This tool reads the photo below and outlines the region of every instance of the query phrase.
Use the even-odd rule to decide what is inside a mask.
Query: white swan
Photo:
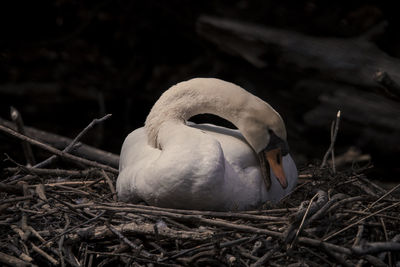
[[[235,84],[212,78],[197,78],[179,83],[165,92],[155,104],[147,117],[145,126],[134,131],[127,136],[122,147],[117,184],[118,197],[122,201],[133,202],[144,201],[151,205],[173,208],[211,210],[243,210],[252,208],[268,200],[276,202],[289,193],[297,183],[297,167],[288,153],[285,125],[279,114],[268,104]],[[186,122],[190,117],[204,113],[215,114],[232,122],[239,130],[234,130],[209,124],[197,124]]]

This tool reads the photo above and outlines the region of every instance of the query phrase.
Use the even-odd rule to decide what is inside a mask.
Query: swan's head
[[[289,173],[285,173],[294,168],[291,166],[285,166],[286,162],[282,160],[283,157],[289,154],[289,148],[286,139],[286,130],[285,125],[281,117],[270,105],[258,98],[257,101],[252,101],[252,106],[245,109],[240,122],[241,125],[240,130],[246,139],[257,154],[259,159],[262,173],[267,189],[270,189],[271,183],[270,170],[278,181],[284,190],[288,185],[287,177],[291,178],[293,176]],[[295,164],[292,160],[290,164]]]

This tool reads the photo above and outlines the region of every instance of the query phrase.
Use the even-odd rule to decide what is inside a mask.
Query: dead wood
[[[341,172],[334,174],[318,167],[309,167],[300,174],[300,183],[293,193],[276,205],[266,204],[258,210],[249,211],[225,212],[170,209],[139,204],[117,202],[115,186],[117,172],[105,172],[105,168],[90,168],[82,170],[30,168],[11,160],[16,166],[4,173],[14,175],[18,173],[29,174],[36,179],[26,179],[22,176],[14,180],[6,178],[0,184],[0,225],[2,229],[0,241],[0,261],[6,264],[26,266],[39,265],[83,266],[112,264],[123,266],[135,262],[139,265],[186,266],[206,264],[233,266],[255,266],[272,265],[299,266],[304,263],[310,263],[350,266],[366,263],[381,266],[388,264],[398,264],[400,260],[397,256],[399,248],[398,215],[400,208],[398,185],[388,191],[367,180],[363,173]],[[11,134],[33,143],[31,139],[10,130]],[[390,256],[381,258],[382,252]],[[67,153],[56,152],[62,156]]]
[[[95,161],[88,160],[84,158],[81,158],[65,152],[61,151],[43,143],[28,137],[24,135],[22,135],[15,131],[4,126],[0,125],[0,130],[5,133],[9,135],[24,141],[26,141],[34,145],[50,152],[60,157],[71,161],[72,162],[77,162],[90,166],[95,167],[109,171],[114,173],[118,173],[118,170],[109,166],[95,162]]]
[[[235,20],[208,16],[201,16],[197,22],[197,31],[199,35],[218,46],[221,51],[241,58],[249,62],[257,68],[277,68],[283,71],[293,72],[312,73],[311,81],[300,81],[291,93],[286,93],[285,98],[289,98],[291,104],[304,108],[304,121],[309,128],[325,128],[326,122],[331,120],[337,110],[341,110],[343,126],[348,134],[353,133],[349,137],[357,140],[357,145],[362,148],[367,147],[376,151],[382,156],[391,153],[399,153],[398,138],[400,134],[400,107],[399,103],[400,65],[400,59],[389,56],[364,36],[349,38],[334,38],[309,36],[301,33],[278,29],[264,25],[257,25]],[[298,126],[300,132],[304,126]]]
[[[257,67],[264,67],[270,64],[269,59],[274,58],[280,67],[296,66],[298,68],[305,70],[309,69],[316,70],[324,76],[335,80],[362,86],[375,87],[374,75],[379,70],[386,72],[392,78],[395,83],[400,84],[400,60],[392,57],[383,52],[367,39],[362,37],[356,38],[330,38],[314,37],[299,33],[227,19],[208,16],[201,16],[197,23],[197,30],[200,35],[219,46],[221,50],[241,57]]]
[[[119,156],[84,144],[79,142],[74,148],[71,152],[71,154],[78,156],[104,164],[106,164],[112,167],[117,168],[119,163]],[[72,139],[68,138],[31,127],[27,126],[24,126],[26,136],[30,137],[39,141],[50,145],[60,150],[65,149],[68,145],[72,143]],[[16,130],[15,124],[0,117],[0,124],[9,128]]]

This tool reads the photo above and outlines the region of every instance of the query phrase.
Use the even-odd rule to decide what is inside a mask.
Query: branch
[[[71,152],[71,154],[82,157],[87,159],[96,161],[103,164],[110,165],[111,167],[118,168],[119,160],[119,156],[81,143],[77,143],[77,144]],[[73,142],[73,140],[62,136],[40,130],[33,128],[34,127],[25,126],[26,136],[30,137],[39,141],[50,145],[60,150],[64,149]],[[0,124],[9,128],[16,130],[15,124],[0,117]]]
[[[329,147],[323,158],[320,168],[323,168],[326,164],[327,159],[330,153],[331,153],[332,157],[332,165],[333,173],[336,173],[335,163],[334,156],[334,147],[336,140],[337,135],[339,127],[339,125],[341,114],[340,109],[337,113],[336,120],[332,122],[331,133],[331,142]]]
[[[1,125],[0,126],[0,130],[9,135],[19,139],[22,140],[26,141],[49,152],[59,156],[62,158],[66,159],[73,162],[77,162],[90,166],[98,168],[103,169],[112,173],[117,174],[118,174],[118,170],[109,166],[92,161],[72,155],[59,150],[38,141],[18,133],[13,130],[8,128]]]

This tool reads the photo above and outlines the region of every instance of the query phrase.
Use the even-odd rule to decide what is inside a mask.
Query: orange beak
[[[282,153],[280,148],[276,148],[269,151],[264,152],[268,161],[270,167],[272,171],[277,178],[283,189],[287,188],[288,185],[286,177],[284,172],[282,160]]]
[[[271,186],[271,179],[269,173],[270,168],[274,174],[277,178],[283,189],[284,189],[288,186],[282,163],[282,153],[280,148],[276,148],[269,151],[262,151],[258,154],[260,162],[260,166],[262,174],[267,190],[269,190]]]

